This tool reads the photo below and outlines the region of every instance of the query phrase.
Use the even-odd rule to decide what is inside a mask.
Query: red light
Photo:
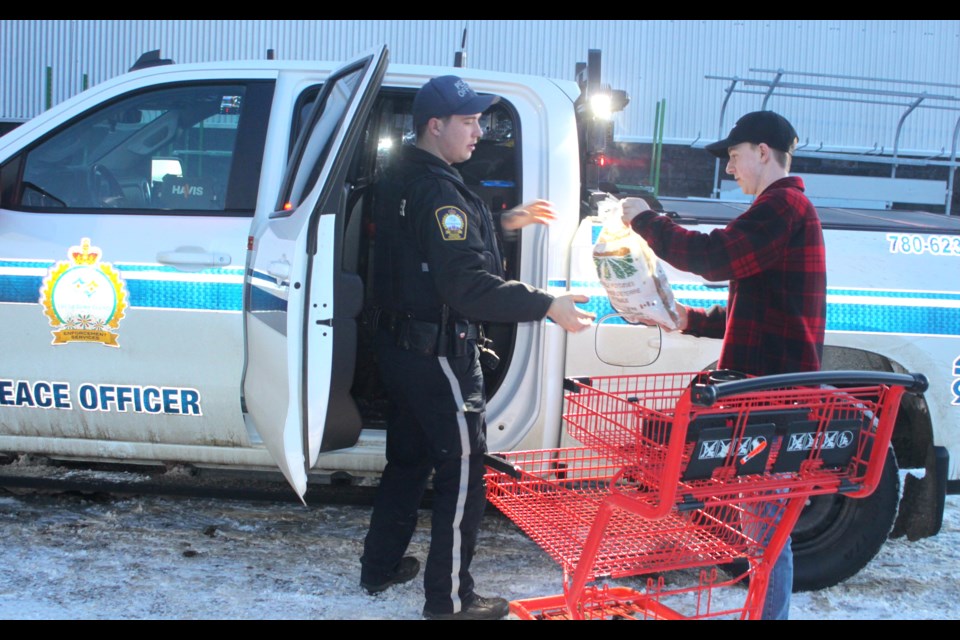
[[[606,157],[603,155],[599,155],[596,162],[598,166],[603,167],[606,165]]]
[[[283,210],[289,210],[293,209],[293,206],[291,202],[286,202],[283,206]]]

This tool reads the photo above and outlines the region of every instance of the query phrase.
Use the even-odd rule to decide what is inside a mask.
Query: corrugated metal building
[[[345,59],[371,46],[387,43],[393,62],[450,65],[466,34],[466,66],[573,79],[576,62],[586,61],[588,49],[602,49],[604,82],[628,92],[632,102],[616,121],[615,140],[625,143],[649,143],[656,138],[668,145],[701,147],[727,131],[740,114],[765,107],[785,114],[801,135],[801,156],[816,157],[821,151],[922,158],[926,166],[940,166],[941,178],[954,167],[960,116],[960,20],[432,20],[0,20],[0,119],[26,119],[88,87],[126,71],[142,52],[155,49],[179,63],[266,57],[269,49],[283,59]],[[657,127],[658,104],[663,113],[662,127]]]
[[[729,81],[717,77],[772,81],[776,70],[787,70],[783,82],[834,86],[831,91],[777,89],[766,106],[790,117],[805,142],[833,150],[892,150],[899,119],[921,93],[929,94],[905,120],[899,148],[905,154],[949,153],[960,109],[960,21],[804,20],[765,21],[703,20],[674,21],[462,20],[433,21],[343,20],[7,20],[0,23],[0,118],[30,118],[44,109],[49,100],[53,105],[92,85],[122,73],[146,50],[160,49],[162,56],[185,62],[267,57],[267,49],[286,59],[344,59],[370,46],[387,43],[393,61],[420,64],[451,64],[466,29],[468,66],[572,79],[576,62],[585,60],[588,48],[602,49],[605,81],[628,92],[633,101],[617,124],[616,137],[625,142],[652,140],[657,101],[665,101],[664,142],[685,144],[717,138],[721,109]],[[728,128],[738,114],[761,107],[765,87],[740,84],[738,88],[751,88],[756,93],[732,95],[723,128]],[[856,80],[852,76],[875,78],[882,81]]]

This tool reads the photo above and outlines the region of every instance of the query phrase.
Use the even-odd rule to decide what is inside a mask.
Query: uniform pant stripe
[[[451,575],[452,582],[451,595],[454,613],[460,612],[462,606],[459,595],[461,558],[461,537],[460,526],[464,512],[469,476],[469,457],[471,453],[468,428],[464,414],[464,402],[458,379],[454,374],[445,357],[439,357],[438,361],[450,384],[451,390],[458,407],[457,417],[461,444],[461,456],[460,481],[455,516],[453,522],[452,568]]]

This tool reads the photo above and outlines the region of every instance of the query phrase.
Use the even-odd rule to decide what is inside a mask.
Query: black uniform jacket
[[[433,154],[412,146],[405,146],[377,184],[375,214],[374,292],[378,303],[387,311],[407,313],[420,320],[437,323],[444,303],[450,308],[450,319],[466,319],[472,321],[513,322],[532,321],[544,318],[553,299],[552,295],[521,282],[505,280],[502,259],[493,217],[482,199],[467,188],[457,170]]]

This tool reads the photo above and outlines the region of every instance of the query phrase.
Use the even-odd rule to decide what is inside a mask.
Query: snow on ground
[[[3,540],[0,567],[0,618],[13,620],[117,619],[186,620],[233,619],[420,620],[423,594],[421,578],[370,597],[358,586],[359,559],[370,507],[344,506],[304,506],[292,503],[145,496],[105,498],[68,494],[49,495],[0,491],[0,536]],[[836,587],[817,592],[793,594],[792,619],[870,620],[960,619],[960,496],[948,496],[944,526],[939,536],[914,542],[891,540],[864,571]],[[495,513],[486,517],[473,570],[481,595],[499,595],[512,600],[561,592],[561,569],[510,521]],[[429,510],[422,513],[410,551],[423,561],[429,546]],[[745,590],[737,587],[715,590],[715,597],[741,603]]]

